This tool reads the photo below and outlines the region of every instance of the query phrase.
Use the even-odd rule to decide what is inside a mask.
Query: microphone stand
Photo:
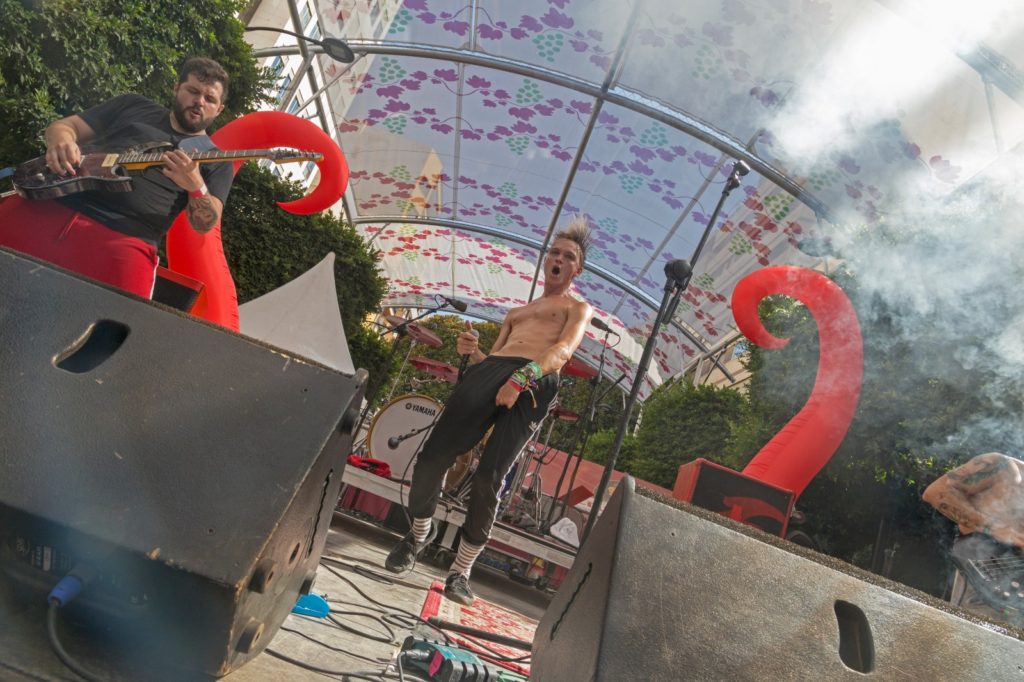
[[[568,501],[580,464],[581,455],[578,459],[569,481],[569,485],[564,501],[559,499],[562,484],[569,467],[572,456],[580,442],[586,430],[589,438],[589,429],[593,422],[598,401],[597,390],[603,371],[610,331],[606,331],[600,357],[598,370],[596,374],[591,380],[592,389],[587,407],[584,412],[584,417],[578,422],[573,442],[567,453],[567,457],[553,494],[552,503],[542,525],[542,531],[546,533],[550,527],[555,515],[555,510],[559,502],[562,502],[561,511],[563,511]]]
[[[640,388],[647,373],[657,336],[669,310],[675,307],[682,292],[689,283],[690,273],[680,280],[668,273],[670,267],[666,266],[666,271],[669,275],[664,290],[663,298],[637,368],[630,394],[627,400],[617,434],[608,457],[601,479],[595,494],[590,514],[581,539],[581,546],[586,540],[600,511],[603,497],[622,446],[632,411],[638,398]]]
[[[655,323],[645,346],[617,435],[608,458],[599,487],[595,494],[593,505],[581,539],[581,545],[586,540],[600,512],[600,506],[612,472],[622,445],[631,413],[635,405],[643,379],[647,372],[658,331],[662,325],[670,321],[673,317],[682,292],[689,283],[692,273],[692,267],[701,253],[708,239],[726,199],[732,190],[740,186],[740,177],[746,176],[750,171],[749,165],[741,159],[734,162],[719,199],[710,217],[700,240],[689,262],[683,261],[673,261],[665,267],[667,279],[661,306],[655,318]],[[673,267],[683,263],[685,267]]]
[[[393,438],[395,441],[394,447],[391,447],[392,439],[389,439],[388,444],[389,449],[397,449],[398,445],[406,440],[415,436],[433,427],[436,423],[432,422],[427,425]]]

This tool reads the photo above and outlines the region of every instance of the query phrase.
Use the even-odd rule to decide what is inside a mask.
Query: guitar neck
[[[233,161],[246,161],[270,158],[274,158],[275,153],[269,150],[261,149],[253,149],[249,150],[232,150],[228,151],[216,150],[188,152],[189,157],[200,164]],[[153,166],[162,165],[162,157],[164,152],[125,152],[117,156],[117,163],[127,170],[142,170]],[[319,158],[318,154],[298,154],[290,157],[286,160],[293,161],[308,159],[313,161]]]

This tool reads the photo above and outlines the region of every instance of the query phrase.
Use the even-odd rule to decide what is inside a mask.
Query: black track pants
[[[493,424],[493,429],[472,479],[467,518],[462,528],[463,536],[471,544],[484,544],[488,539],[495,517],[504,480],[530,435],[542,421],[558,388],[558,374],[544,376],[533,391],[537,403],[535,408],[530,393],[523,391],[512,409],[495,405],[496,394],[515,370],[527,364],[528,358],[492,356],[466,370],[462,380],[456,387],[420,453],[414,466],[409,501],[409,513],[414,518],[432,517],[440,497],[444,476],[457,457],[476,445]]]

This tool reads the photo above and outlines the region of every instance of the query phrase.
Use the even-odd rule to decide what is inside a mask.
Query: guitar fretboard
[[[189,157],[198,162],[210,162],[260,158],[274,158],[279,152],[263,149],[251,149],[247,150],[231,150],[227,151],[219,150],[188,152]],[[122,164],[160,164],[164,152],[141,152],[133,151],[119,154],[117,161]],[[320,154],[290,150],[282,150],[279,155],[291,158],[315,158]]]
[[[989,578],[1000,578],[1008,575],[1019,574],[1024,570],[1024,557],[1003,556],[986,559],[975,559],[972,562],[982,574]]]

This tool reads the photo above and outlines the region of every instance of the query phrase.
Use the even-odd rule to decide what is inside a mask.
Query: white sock
[[[468,578],[475,561],[484,548],[486,544],[474,545],[462,539],[459,546],[457,554],[453,563],[449,569],[450,573],[460,573],[464,575]]]
[[[412,531],[415,542],[420,543],[426,540],[431,529],[432,519],[428,517],[429,518],[419,518],[413,519],[412,526]]]

